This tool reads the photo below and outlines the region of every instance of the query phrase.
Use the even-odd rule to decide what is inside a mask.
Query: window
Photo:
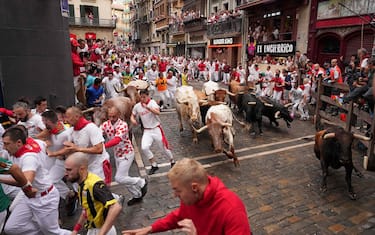
[[[224,10],[228,10],[228,3],[224,3],[223,6]]]
[[[213,12],[217,13],[218,11],[218,7],[216,6],[214,7],[213,8]]]
[[[75,5],[69,4],[69,16],[71,17],[75,17],[74,6]]]
[[[321,40],[322,50],[320,51],[324,53],[328,53],[339,54],[340,52],[340,42],[336,37],[330,36],[328,36],[322,39]]]

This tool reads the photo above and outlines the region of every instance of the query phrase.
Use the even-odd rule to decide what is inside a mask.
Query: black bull
[[[257,124],[259,130],[259,134],[263,133],[262,132],[262,116],[266,117],[270,120],[270,124],[275,123],[276,126],[279,126],[279,124],[276,120],[281,118],[285,121],[288,128],[290,127],[290,124],[293,120],[288,110],[288,105],[284,106],[266,97],[256,97],[256,95],[252,93],[247,93],[238,95],[237,105],[239,109],[239,114],[245,112],[245,117],[246,121],[253,125]]]
[[[351,148],[354,138],[368,141],[370,138],[348,132],[341,128],[336,127],[332,127],[325,130],[320,131],[316,133],[315,137],[315,141],[314,150],[316,157],[320,160],[322,171],[321,191],[325,192],[327,189],[327,183],[326,181],[328,173],[328,168],[329,166],[335,169],[337,169],[344,165],[346,172],[345,180],[348,188],[349,196],[352,200],[356,200],[356,195],[353,189],[351,182],[351,177],[353,168],[357,173],[357,175],[361,177],[362,175],[354,166],[352,160],[352,153]]]

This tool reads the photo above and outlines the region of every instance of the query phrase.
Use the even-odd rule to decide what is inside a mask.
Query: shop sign
[[[218,45],[229,44],[233,44],[233,38],[221,38],[219,39],[213,39],[213,45]]]
[[[295,54],[295,52],[296,42],[294,41],[290,42],[277,42],[271,43],[273,42],[267,43],[257,43],[256,48],[256,54],[259,55],[266,55],[266,54],[282,56],[285,55],[291,55]]]

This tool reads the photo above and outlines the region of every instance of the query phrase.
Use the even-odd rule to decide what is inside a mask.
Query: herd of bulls
[[[193,135],[193,142],[198,144],[198,134],[207,129],[215,152],[219,153],[223,152],[227,157],[233,160],[235,166],[239,166],[239,161],[235,154],[234,143],[234,135],[233,120],[235,120],[255,135],[262,135],[262,116],[268,117],[271,125],[279,126],[278,119],[283,119],[289,129],[293,119],[288,110],[289,104],[283,105],[278,103],[267,97],[259,97],[248,87],[240,84],[234,81],[230,83],[228,89],[221,89],[217,83],[209,81],[203,84],[203,89],[199,90],[195,89],[191,86],[184,86],[178,87],[175,94],[176,100],[176,109],[178,116],[180,125],[179,130],[183,132],[183,123],[187,122],[191,128]],[[322,172],[321,190],[326,192],[327,186],[326,180],[328,173],[328,166],[337,169],[344,165],[346,172],[345,178],[348,187],[349,197],[354,200],[356,195],[351,184],[351,178],[353,168],[359,177],[363,175],[354,167],[352,160],[352,153],[351,149],[354,139],[358,139],[366,142],[370,138],[348,132],[339,127],[333,127],[328,129],[317,131],[315,139],[314,151],[321,164]],[[94,112],[93,117],[96,124],[100,125],[106,118],[107,111],[110,107],[115,106],[121,111],[123,120],[129,120],[132,108],[136,102],[139,102],[139,97],[138,90],[147,88],[148,85],[141,82],[128,87],[118,92],[124,92],[125,97],[120,96],[105,101],[102,107],[88,110]],[[247,123],[244,123],[238,120],[232,111],[231,107],[236,107],[240,116],[243,116]],[[229,146],[227,151],[224,147],[225,143]],[[229,105],[226,103],[229,95]]]

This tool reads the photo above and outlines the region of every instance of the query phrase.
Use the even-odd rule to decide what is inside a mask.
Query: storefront
[[[334,58],[338,58],[342,55],[345,62],[352,55],[356,55],[359,48],[365,48],[371,55],[374,39],[374,34],[369,23],[371,20],[370,14],[375,13],[375,4],[369,4],[369,0],[331,0],[327,1],[313,0],[312,3],[316,5],[315,12],[312,12],[310,20],[312,23],[309,32],[309,38],[308,55],[312,60],[321,64]],[[359,16],[355,13],[363,13],[366,9],[366,14]]]
[[[226,59],[228,64],[232,66],[233,67],[237,67],[239,60],[240,62],[241,56],[241,51],[240,51],[242,46],[241,41],[239,37],[229,37],[227,38],[219,38],[213,39],[210,41],[210,45],[208,46],[209,50],[208,52],[209,56],[208,56],[210,60],[216,60],[223,61],[223,59]]]

